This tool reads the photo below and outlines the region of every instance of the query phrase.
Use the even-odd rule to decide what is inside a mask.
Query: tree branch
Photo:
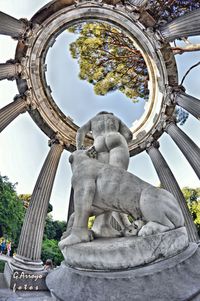
[[[184,47],[180,47],[176,46],[177,47],[172,47],[172,49],[175,55],[178,54],[183,54],[185,52],[190,52],[199,51],[200,49],[200,44],[188,44]]]
[[[181,82],[180,85],[181,86],[182,86],[184,81],[186,77],[192,69],[198,66],[199,64],[200,66],[200,61],[194,65],[190,67],[183,77]]]

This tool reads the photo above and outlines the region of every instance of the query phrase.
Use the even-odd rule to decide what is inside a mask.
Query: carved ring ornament
[[[169,44],[164,41],[158,31],[146,26],[144,20],[140,14],[140,10],[128,4],[124,5],[116,4],[117,5],[108,4],[109,1],[82,1],[66,0],[62,1],[52,1],[37,12],[30,21],[32,26],[32,35],[18,42],[15,59],[21,63],[22,67],[22,77],[16,80],[20,94],[25,94],[27,101],[31,103],[30,115],[36,123],[51,139],[58,134],[60,139],[64,144],[67,150],[72,151],[75,149],[75,138],[78,125],[74,124],[71,118],[64,115],[58,107],[53,99],[45,78],[45,58],[48,50],[53,44],[57,36],[68,27],[84,20],[108,22],[122,30],[130,37],[141,52],[147,65],[150,79],[149,84],[149,99],[145,106],[145,111],[141,118],[132,124],[133,139],[130,145],[130,156],[134,155],[142,151],[146,146],[145,142],[151,137],[157,139],[163,132],[162,125],[166,120],[167,117],[172,115],[174,110],[174,102],[169,100],[169,87],[177,87],[177,72],[175,60]],[[92,138],[88,136],[86,143],[92,145]],[[67,97],[68,91],[65,92]]]

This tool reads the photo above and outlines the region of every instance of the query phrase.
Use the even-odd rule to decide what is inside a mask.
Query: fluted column
[[[183,108],[190,113],[195,117],[198,119],[200,119],[200,100],[187,94],[183,92],[179,92],[175,94],[175,100],[176,104]]]
[[[24,35],[27,30],[28,32],[28,21],[24,19],[23,20],[19,20],[5,13],[0,11],[0,34],[6,35],[10,36],[14,38],[22,38]]]
[[[138,7],[143,6],[148,2],[148,1],[149,0],[128,0],[129,3],[135,6],[140,6]]]
[[[12,80],[16,79],[21,71],[21,67],[19,63],[15,63],[15,62],[11,60],[4,63],[0,64],[0,80],[6,79],[11,80]]]
[[[172,193],[177,200],[179,204],[183,214],[185,220],[185,224],[188,234],[189,240],[192,241],[197,241],[200,239],[199,238],[196,227],[194,223],[191,215],[187,206],[185,199],[181,190],[172,172],[164,158],[158,149],[160,144],[156,141],[154,141],[147,149],[147,153],[148,153],[151,159],[159,178],[161,183],[162,187]]]
[[[200,9],[196,9],[196,10],[189,12],[182,16],[178,17],[172,21],[162,26],[160,26],[159,30],[161,34],[166,41],[172,41],[176,39],[176,38],[192,36],[195,36],[200,34]]]
[[[27,104],[24,98],[23,97],[19,97],[11,103],[0,109],[0,132],[16,118],[20,113],[24,113],[27,109]]]
[[[164,130],[167,132],[177,145],[184,155],[196,173],[199,178],[200,178],[200,149],[184,132],[173,122],[169,121],[166,125]]]
[[[17,267],[22,269],[36,271],[43,269],[41,258],[40,260],[45,221],[47,214],[48,206],[58,165],[61,154],[63,150],[63,146],[56,140],[51,141],[50,150],[44,163],[35,186],[31,199],[30,204],[27,210],[22,229],[16,256],[14,257],[13,266]]]

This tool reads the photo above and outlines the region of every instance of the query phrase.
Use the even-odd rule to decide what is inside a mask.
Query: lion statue
[[[62,250],[64,247],[82,242],[87,242],[93,239],[92,233],[88,228],[88,218],[92,215],[98,215],[110,211],[122,212],[132,216],[135,221],[129,228],[124,230],[124,236],[132,235],[145,236],[163,232],[180,227],[184,226],[184,219],[181,210],[177,201],[171,193],[163,189],[155,187],[123,169],[108,164],[102,163],[95,159],[90,157],[88,150],[78,150],[70,155],[69,160],[72,170],[72,186],[74,190],[74,218],[70,234],[59,242],[59,246]]]

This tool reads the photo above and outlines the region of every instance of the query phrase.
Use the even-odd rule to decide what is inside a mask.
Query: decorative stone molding
[[[149,72],[151,73],[150,94],[148,105],[141,119],[131,127],[134,137],[130,145],[130,155],[134,155],[143,150],[142,145],[150,135],[158,137],[163,133],[156,130],[161,118],[166,109],[165,98],[165,85],[177,85],[177,72],[174,57],[169,45],[160,41],[160,37],[140,21],[143,14],[140,9],[136,9],[130,2],[124,5],[118,1],[108,1],[104,0],[100,1],[82,1],[69,1],[69,5],[62,5],[55,1],[41,9],[32,20],[32,36],[27,40],[23,50],[20,43],[20,52],[17,51],[16,57],[20,60],[22,66],[21,79],[17,81],[19,92],[24,93],[24,88],[26,85],[29,91],[34,90],[34,101],[36,106],[36,110],[29,110],[31,116],[43,131],[51,138],[54,134],[59,132],[65,142],[66,148],[71,151],[75,149],[75,138],[78,127],[71,119],[63,114],[56,104],[48,88],[45,76],[45,56],[49,47],[53,44],[58,31],[62,31],[71,22],[77,22],[81,19],[91,19],[94,15],[96,20],[105,21],[109,20],[110,24],[116,25],[128,32],[140,49],[147,63]],[[86,139],[86,145],[90,146],[92,143],[92,137],[88,135]],[[24,53],[23,58],[20,53]],[[164,107],[160,110],[163,103]]]

